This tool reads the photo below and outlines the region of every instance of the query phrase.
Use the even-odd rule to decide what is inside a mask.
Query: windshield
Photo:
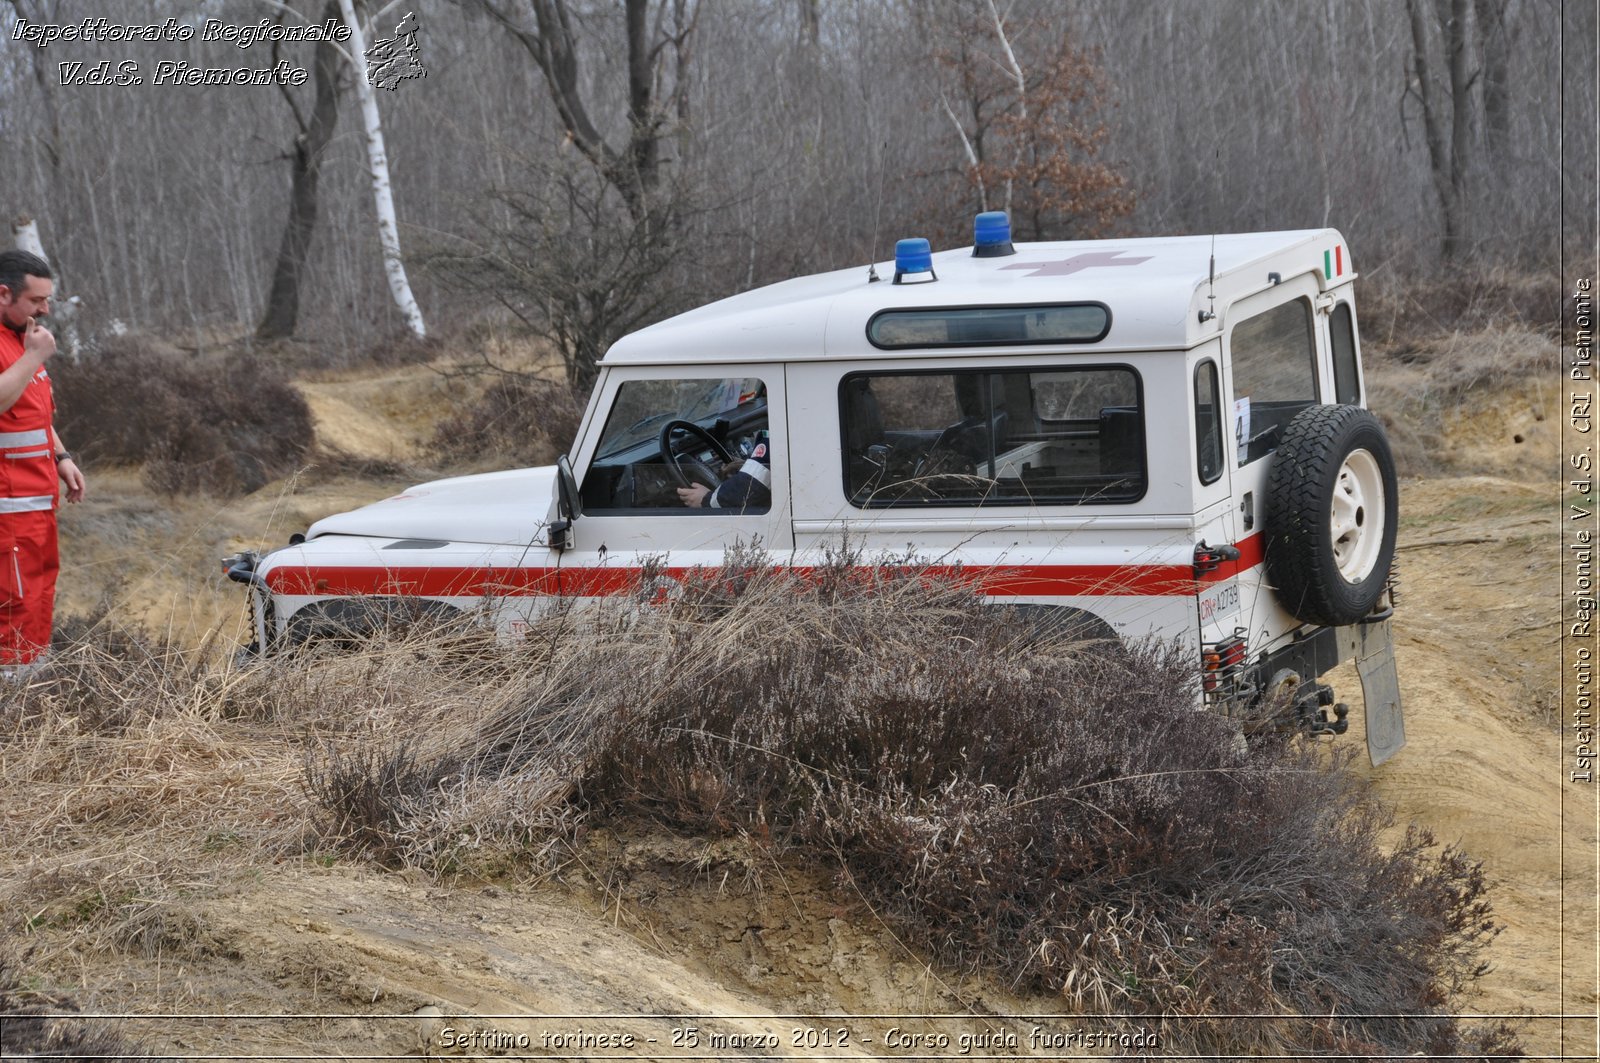
[[[669,420],[687,420],[707,425],[718,418],[765,406],[766,388],[758,378],[700,379],[629,380],[620,387],[598,448],[599,458],[610,457],[658,437],[661,427]]]

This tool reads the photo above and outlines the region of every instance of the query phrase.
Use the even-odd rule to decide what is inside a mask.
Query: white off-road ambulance
[[[573,448],[556,466],[438,480],[318,522],[286,548],[227,559],[229,576],[249,585],[260,651],[415,609],[471,612],[513,636],[556,598],[608,596],[635,590],[642,570],[672,578],[722,562],[730,546],[756,544],[773,565],[807,567],[847,539],[863,559],[912,558],[1003,602],[1073,625],[1089,638],[1173,639],[1194,653],[1197,697],[1219,709],[1274,704],[1315,734],[1344,732],[1346,711],[1319,677],[1353,659],[1363,688],[1368,751],[1376,764],[1399,750],[1405,739],[1389,625],[1398,492],[1390,448],[1365,400],[1350,252],[1337,230],[1013,245],[1004,214],[979,215],[972,246],[931,253],[925,240],[901,240],[895,261],[796,279],[715,302],[626,336],[608,350]],[[730,475],[745,478],[740,492],[686,490],[717,487]]]

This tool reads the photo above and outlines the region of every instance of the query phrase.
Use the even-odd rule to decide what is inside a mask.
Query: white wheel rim
[[[1344,580],[1353,584],[1361,582],[1371,574],[1381,548],[1386,520],[1383,482],[1377,461],[1368,450],[1358,449],[1348,454],[1335,480],[1330,511],[1330,537],[1335,564]]]

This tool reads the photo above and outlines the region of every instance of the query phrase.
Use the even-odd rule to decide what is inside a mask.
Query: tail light
[[[1243,673],[1248,653],[1245,632],[1238,628],[1231,636],[1213,643],[1202,644],[1201,667],[1203,689],[1208,700],[1225,700],[1233,694]]]

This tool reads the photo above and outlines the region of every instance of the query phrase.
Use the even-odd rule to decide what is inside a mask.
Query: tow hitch
[[[221,563],[224,575],[232,581],[254,586],[264,586],[264,580],[255,572],[260,559],[259,555],[254,550],[246,550],[222,559]]]
[[[1285,669],[1275,674],[1268,685],[1268,703],[1275,701],[1282,705],[1280,720],[1315,737],[1325,735],[1341,735],[1347,732],[1349,707],[1346,703],[1335,703],[1335,695],[1331,687],[1318,681],[1304,681],[1296,671]]]

